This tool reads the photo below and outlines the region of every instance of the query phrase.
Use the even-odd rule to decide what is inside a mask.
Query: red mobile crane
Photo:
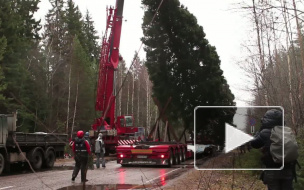
[[[123,15],[122,17],[124,0],[116,0],[116,7],[107,8],[107,20],[105,33],[102,40],[102,44],[99,71],[95,110],[102,112],[102,116],[96,119],[92,127],[95,132],[90,134],[91,137],[96,136],[96,132],[101,132],[104,134],[103,139],[104,140],[107,153],[115,153],[115,147],[120,144],[126,144],[126,142],[134,142],[138,137],[144,135],[144,128],[140,127],[134,127],[133,116],[130,115],[126,116],[117,116],[115,121],[115,99],[116,95],[115,84],[115,77],[120,58],[119,55],[119,49]]]
[[[105,143],[107,153],[112,152],[112,153],[117,152],[117,163],[124,165],[142,164],[151,165],[166,165],[170,166],[174,164],[178,164],[193,156],[193,152],[189,151],[188,150],[187,144],[180,143],[169,124],[167,119],[164,115],[164,111],[168,105],[171,99],[168,100],[168,102],[163,110],[161,110],[161,106],[157,103],[161,113],[155,125],[149,134],[149,138],[153,138],[151,142],[141,142],[134,144],[137,140],[137,137],[144,135],[144,128],[140,127],[134,127],[133,116],[117,116],[115,121],[115,99],[116,95],[115,86],[115,72],[119,63],[119,49],[122,21],[122,16],[124,0],[116,0],[116,9],[110,7],[108,10],[106,30],[102,43],[97,91],[96,104],[95,109],[98,111],[102,111],[103,116],[97,118],[92,126],[94,133],[89,135],[96,137],[96,132],[100,132],[104,133],[103,139]],[[159,123],[161,118],[166,123],[165,138],[162,142],[160,137]],[[174,137],[175,141],[171,141],[170,132]],[[107,37],[108,31],[110,30],[108,39]],[[168,134],[168,141],[165,139]],[[156,139],[156,135],[158,135],[158,139]]]

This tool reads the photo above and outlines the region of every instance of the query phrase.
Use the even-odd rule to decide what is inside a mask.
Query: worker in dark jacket
[[[84,132],[82,131],[78,131],[77,134],[77,136],[73,144],[72,149],[74,153],[75,163],[76,161],[72,177],[72,181],[74,181],[78,174],[80,169],[81,169],[81,181],[84,182],[89,181],[86,179],[86,175],[88,160],[89,155],[91,155],[91,151],[90,146],[88,141],[83,138],[84,136]]]
[[[281,110],[272,109],[267,111],[261,120],[261,127],[259,131],[256,135],[254,139],[250,143],[252,148],[256,148],[257,149],[262,148],[263,155],[261,159],[266,168],[275,168],[279,169],[282,165],[281,163],[275,163],[271,156],[270,149],[271,142],[270,137],[271,133],[271,129],[276,126],[283,126],[283,118]],[[266,185],[267,183],[268,190],[293,190],[292,184],[294,176],[293,174],[292,165],[284,163],[284,169],[280,170],[266,170],[262,173],[261,178]]]

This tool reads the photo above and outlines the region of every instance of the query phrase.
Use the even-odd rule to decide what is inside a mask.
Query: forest
[[[303,19],[303,1],[296,2],[295,0],[289,1],[256,1],[254,0],[250,3],[240,3],[238,9],[244,11],[248,16],[252,22],[252,27],[251,34],[253,38],[244,43],[244,49],[246,49],[248,55],[243,60],[238,63],[247,75],[253,82],[246,90],[250,91],[254,98],[249,104],[259,106],[281,106],[284,110],[285,121],[286,125],[291,126],[298,135],[303,128],[304,120],[303,116],[304,100],[303,98],[304,92],[303,88],[304,66]]]
[[[36,132],[40,131],[49,132],[72,133],[80,129],[88,131],[96,118],[102,115],[95,110],[96,91],[101,41],[102,36],[97,36],[94,23],[88,10],[84,16],[72,0],[50,0],[52,7],[45,17],[46,22],[43,26],[39,21],[35,20],[33,16],[38,9],[39,0],[32,0],[28,1],[18,0],[9,1],[1,0],[0,7],[0,113],[4,114],[18,111],[18,131],[27,132]],[[117,99],[116,115],[134,114],[136,126],[150,126],[154,121],[158,111],[151,97],[151,85],[144,62],[137,58]],[[126,61],[121,60],[117,73],[116,88],[119,88],[127,72]]]
[[[48,132],[58,132],[70,134],[80,129],[87,131],[91,128],[94,119],[100,117],[101,113],[94,110],[101,43],[100,42],[102,37],[97,35],[93,20],[88,10],[83,16],[73,0],[50,0],[52,7],[45,17],[45,24],[41,25],[40,20],[35,20],[33,16],[38,9],[39,0],[17,0],[9,1],[1,0],[0,59],[1,72],[0,77],[0,113],[18,112],[18,131],[29,132],[43,131]],[[164,2],[152,24],[149,24],[159,2],[155,1],[142,1],[145,13],[142,26],[144,33],[142,40],[147,56],[145,60],[140,60],[135,49],[133,63],[126,63],[122,58],[116,73],[116,89],[119,89],[126,76],[126,81],[116,99],[116,115],[133,115],[135,119],[135,125],[145,127],[147,132],[149,132],[159,114],[159,110],[152,100],[154,96],[162,106],[171,96],[172,100],[166,114],[169,120],[177,130],[193,130],[193,110],[198,105],[235,105],[234,97],[220,67],[220,60],[215,47],[209,44],[202,27],[198,25],[195,16],[177,1]],[[204,125],[212,121],[204,116]],[[181,32],[182,27],[187,29]],[[131,69],[126,65],[132,65]],[[170,22],[166,21],[169,16]]]
[[[73,0],[49,0],[52,6],[46,15],[44,24],[34,18],[34,14],[39,10],[39,0],[0,0],[0,115],[18,111],[17,131],[34,132],[66,133],[71,135],[79,129],[88,131],[96,118],[100,117],[102,113],[95,111],[95,105],[102,35],[98,37],[94,21],[88,11],[83,15]],[[144,15],[142,25],[143,35],[141,39],[146,56],[144,60],[137,57],[138,53],[135,49],[133,63],[126,63],[123,54],[116,73],[116,89],[120,88],[126,77],[126,81],[116,99],[116,115],[133,115],[137,126],[144,127],[148,133],[159,117],[159,110],[152,98],[157,99],[163,107],[170,97],[171,101],[166,111],[166,118],[180,135],[184,131],[192,132],[194,127],[194,110],[196,106],[236,106],[236,101],[221,67],[221,61],[215,46],[210,44],[203,29],[198,23],[197,18],[178,0],[141,0]],[[302,146],[304,142],[304,43],[303,39],[304,5],[303,0],[254,0],[248,1],[238,0],[229,11],[242,13],[250,23],[248,39],[242,43],[244,54],[234,61],[247,76],[247,85],[234,87],[250,93],[254,98],[246,102],[248,106],[280,106],[284,108],[285,124],[293,129],[297,137],[300,156],[298,160],[304,166],[304,150]],[[212,110],[199,113],[198,129],[218,143],[223,143],[223,129],[218,127],[223,123],[232,121],[234,112],[218,112]],[[297,186],[303,189],[304,179],[303,171],[299,171]]]
[[[40,0],[0,0],[0,113],[18,112],[18,131],[33,132],[41,131],[70,133],[78,129],[89,130],[95,118],[100,117],[101,113],[95,111],[96,89],[102,36],[97,35],[95,24],[88,11],[83,15],[73,0],[50,0],[52,7],[45,17],[46,22],[42,25],[39,20],[35,20],[33,15],[37,12]],[[149,132],[160,112],[153,102],[153,97],[157,98],[163,106],[170,96],[172,100],[166,113],[172,125],[181,130],[193,130],[193,111],[196,106],[235,105],[234,97],[220,67],[221,61],[215,47],[208,42],[202,26],[198,24],[196,17],[183,5],[178,0],[164,1],[158,11],[158,7],[161,1],[142,0],[144,15],[142,26],[144,35],[142,39],[147,58],[140,60],[135,49],[132,67],[122,59],[116,74],[116,89],[120,87],[124,78],[128,77],[116,99],[116,115],[134,115],[135,125],[145,127]],[[304,118],[303,113],[304,100],[303,95],[304,58],[302,2],[290,1],[253,0],[234,4],[232,11],[242,12],[251,21],[252,27],[249,39],[242,44],[247,52],[244,59],[235,61],[248,76],[248,88],[244,86],[236,87],[250,92],[254,98],[247,105],[266,106],[283,106],[286,124],[292,127],[298,135],[302,134]],[[213,128],[223,115],[217,113],[217,118],[211,118],[216,113],[203,113],[200,129]],[[157,9],[159,14],[154,15]]]

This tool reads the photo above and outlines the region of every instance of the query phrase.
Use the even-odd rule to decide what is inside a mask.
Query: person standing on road
[[[91,156],[91,151],[90,146],[88,141],[83,138],[84,136],[84,132],[82,131],[78,131],[77,134],[77,138],[76,136],[75,141],[73,144],[72,149],[74,153],[75,165],[74,170],[72,176],[72,181],[74,182],[78,174],[80,169],[81,169],[81,182],[85,182],[89,180],[86,179],[86,174],[88,162],[88,158],[90,154]]]
[[[105,167],[105,158],[104,160],[105,148],[104,143],[102,139],[102,133],[99,133],[97,140],[96,138],[95,146],[96,162],[96,167],[99,168],[100,168],[100,157],[102,160],[102,167]]]
[[[266,168],[280,168],[283,164],[275,162],[272,156],[270,147],[272,143],[271,137],[272,133],[272,129],[277,126],[283,126],[283,116],[281,110],[272,109],[267,111],[261,120],[261,127],[259,131],[256,135],[254,139],[250,143],[251,147],[257,149],[262,148],[263,155],[261,159]],[[266,170],[262,173],[261,178],[265,185],[266,184],[269,190],[293,190],[293,180],[296,176],[295,175],[295,166],[294,162],[286,163],[285,161],[283,170]]]

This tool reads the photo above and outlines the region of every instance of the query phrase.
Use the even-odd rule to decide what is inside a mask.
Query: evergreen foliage
[[[29,125],[34,126],[34,117],[35,92],[35,88],[32,84],[34,80],[30,72],[32,64],[30,52],[36,51],[39,41],[39,37],[38,32],[41,28],[39,24],[40,21],[36,21],[33,17],[33,15],[38,9],[37,5],[39,0],[25,1],[14,0],[10,1],[0,0],[0,7],[1,29],[0,28],[1,43],[6,45],[2,60],[0,60],[0,64],[4,74],[3,82],[6,86],[6,88],[3,92],[3,96],[10,102],[1,102],[0,109],[1,113],[9,113],[18,110],[20,114],[23,118],[21,126]]]
[[[0,0],[0,113],[4,114],[17,111],[18,115],[17,130],[27,132],[43,131],[48,132],[71,132],[81,129],[87,131],[96,117],[100,117],[100,113],[95,113],[94,105],[96,97],[96,87],[100,48],[97,33],[92,19],[88,11],[83,19],[79,9],[72,0],[50,0],[51,8],[45,17],[46,22],[42,33],[38,33],[41,27],[40,22],[35,20],[33,16],[38,9],[39,0]],[[121,115],[133,114],[137,124],[144,127],[153,123],[156,116],[155,107],[148,105],[151,100],[149,94],[150,83],[146,82],[147,76],[144,71],[144,67],[141,63],[131,71],[127,83],[123,86],[120,97],[120,110]],[[122,81],[126,75],[127,67],[122,59],[117,76],[117,88],[119,88]],[[127,101],[127,91],[134,94],[133,101],[135,105],[131,105],[131,101]],[[131,78],[135,75],[133,87]],[[130,113],[131,109],[135,113]],[[138,81],[146,81],[141,83]]]
[[[84,29],[85,43],[84,47],[90,56],[90,60],[96,62],[96,64],[98,64],[99,58],[100,47],[98,44],[97,40],[99,39],[97,35],[97,31],[95,29],[94,24],[88,10],[87,10],[84,21]]]
[[[2,93],[6,88],[6,84],[5,84],[2,82],[4,78],[4,75],[0,64],[0,102],[1,100],[0,104],[4,104],[3,103],[5,99]],[[7,44],[6,38],[3,35],[0,39],[0,62],[3,58],[3,55],[5,51]],[[1,18],[0,20],[0,31],[1,29]]]
[[[173,120],[177,121],[178,118],[182,118],[184,123],[184,127],[191,129],[193,125],[193,111],[196,106],[234,106],[234,95],[232,94],[220,68],[220,60],[218,55],[214,46],[211,46],[206,38],[202,27],[198,25],[195,16],[182,6],[178,0],[164,1],[158,12],[152,25],[149,24],[161,0],[142,0],[142,4],[144,5],[145,13],[142,26],[144,35],[141,41],[146,45],[145,50],[147,53],[147,58],[146,65],[151,79],[153,83],[153,95],[164,105],[170,96],[172,99],[168,113]],[[201,128],[211,122],[210,115],[215,113],[210,112],[206,113],[201,113],[199,116],[202,122]],[[217,114],[215,119],[220,119],[223,114]],[[230,115],[224,120],[232,120],[232,115]]]
[[[37,33],[41,27],[38,21],[33,18],[34,13],[38,10],[38,6],[39,0],[32,0],[26,1],[14,0],[10,1],[0,0],[0,79],[1,83],[0,88],[0,113],[8,113],[18,110],[18,130],[28,132],[40,131],[51,132],[63,132],[66,125],[67,111],[69,106],[70,112],[68,116],[69,124],[68,129],[73,124],[80,127],[84,130],[90,129],[90,125],[94,119],[94,105],[96,62],[99,49],[93,21],[88,17],[86,21],[88,28],[85,27],[85,23],[79,10],[72,0],[50,0],[52,7],[46,16],[46,20],[45,29],[42,34],[42,40]],[[93,60],[89,51],[95,52],[94,62]],[[95,44],[90,49],[86,48],[87,44]],[[70,99],[69,104],[66,102]]]
[[[70,106],[74,108],[76,95],[77,85],[78,87],[78,93],[77,108],[78,106],[77,113],[77,126],[80,129],[84,127],[87,129],[90,129],[90,125],[94,120],[95,116],[94,107],[94,100],[95,102],[94,96],[95,92],[94,83],[95,85],[94,67],[92,67],[92,64],[89,59],[89,56],[81,45],[77,37],[75,37],[73,41],[72,60],[71,65],[72,63],[72,78],[73,84],[72,82],[73,92],[72,100],[73,104]]]

